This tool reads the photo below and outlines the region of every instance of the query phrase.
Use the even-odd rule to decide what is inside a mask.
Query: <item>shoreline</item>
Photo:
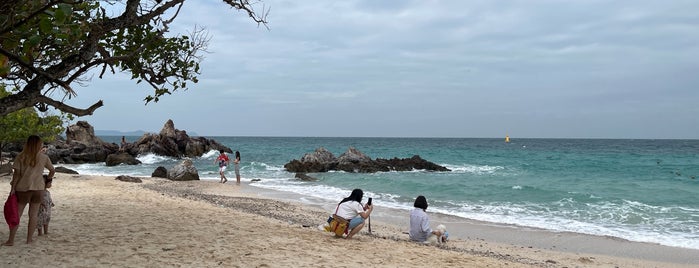
[[[695,249],[669,246],[653,243],[633,241],[616,237],[594,235],[571,232],[559,232],[538,228],[489,222],[463,218],[457,216],[428,212],[431,225],[444,224],[448,227],[451,239],[487,241],[516,246],[571,253],[605,255],[627,258],[670,263],[699,265],[699,250]],[[372,216],[378,224],[389,224],[405,233],[409,230],[409,211],[392,208],[386,208],[376,204],[376,208]],[[255,187],[261,196],[273,199],[279,199],[289,202],[304,197],[299,194],[256,187],[251,184],[246,186]],[[328,204],[322,205],[312,202],[303,204],[317,207],[329,212],[334,208],[334,204]]]
[[[575,248],[566,246],[540,247],[532,242],[528,245],[499,241],[493,234],[518,237],[526,241],[537,241],[536,233],[509,227],[481,225],[471,222],[462,223],[476,235],[458,234],[456,222],[447,223],[453,238],[444,246],[427,246],[407,241],[407,224],[400,225],[402,212],[394,214],[378,206],[372,222],[372,235],[364,227],[354,240],[333,239],[332,235],[316,228],[328,215],[328,208],[302,200],[293,194],[260,188],[244,183],[242,187],[206,181],[175,182],[157,178],[142,178],[144,183],[131,183],[116,181],[114,176],[71,175],[58,173],[51,190],[55,205],[49,236],[35,237],[35,244],[25,246],[27,212],[22,216],[15,247],[0,247],[0,256],[4,265],[28,267],[51,266],[127,266],[131,267],[178,266],[307,267],[320,267],[338,264],[346,266],[407,267],[437,266],[478,267],[695,267],[698,263],[695,250],[693,259],[685,260],[681,249],[649,244],[648,250],[658,253],[668,253],[669,260],[640,258],[646,254],[636,242],[612,241],[627,251],[637,249],[640,257],[620,255],[596,239],[584,241],[572,234],[555,234],[558,243],[587,244]],[[9,176],[0,176],[0,194],[9,192]],[[443,215],[430,214],[432,224],[447,222]],[[580,247],[600,248],[604,254],[585,253]],[[0,239],[7,239],[8,228],[0,228]]]

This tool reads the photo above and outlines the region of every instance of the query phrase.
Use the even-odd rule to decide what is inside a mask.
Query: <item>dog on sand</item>
[[[443,224],[439,224],[435,229],[441,233],[441,237],[434,234],[429,234],[431,235],[427,238],[426,243],[433,244],[442,244],[446,242],[447,240],[447,232],[446,228]]]

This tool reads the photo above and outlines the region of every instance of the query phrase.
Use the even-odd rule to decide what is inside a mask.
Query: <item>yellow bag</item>
[[[332,215],[333,219],[330,223],[330,232],[334,232],[336,237],[343,237],[343,234],[347,234],[348,231],[349,221],[345,220],[344,218],[340,217],[335,214]]]

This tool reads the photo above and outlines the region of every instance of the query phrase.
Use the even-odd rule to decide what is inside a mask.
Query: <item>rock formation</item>
[[[54,164],[75,164],[104,162],[109,166],[125,163],[131,165],[140,163],[135,157],[141,154],[151,153],[164,156],[177,157],[198,157],[211,150],[223,150],[232,154],[231,149],[215,141],[201,137],[189,137],[184,130],[175,130],[173,120],[168,120],[159,134],[145,134],[136,142],[127,144],[121,153],[118,144],[105,142],[95,135],[93,127],[87,121],[80,121],[66,128],[66,138],[59,137],[54,141],[47,144],[47,154]],[[9,151],[2,156],[12,159],[22,150],[22,144],[17,144],[9,147]]]
[[[192,161],[188,159],[186,159],[179,164],[175,165],[172,169],[168,171],[167,178],[174,181],[180,181],[199,180],[198,172]]]
[[[303,173],[308,173],[325,172],[333,170],[340,170],[353,173],[368,173],[392,171],[406,171],[417,170],[440,171],[451,171],[447,168],[427,161],[416,155],[410,158],[398,159],[400,158],[386,159],[377,158],[373,160],[355,148],[351,147],[344,153],[339,158],[335,158],[334,155],[322,147],[320,147],[313,152],[305,154],[300,160],[293,160],[284,165],[285,169],[290,172]]]
[[[223,150],[228,153],[232,153],[231,149],[213,140],[207,139],[203,137],[189,137],[185,131],[176,129],[172,120],[168,120],[162,129],[159,134],[152,134],[148,133],[143,135],[140,139],[133,143],[129,143],[124,150],[133,155],[152,153],[163,156],[178,157],[198,157],[211,150]]]

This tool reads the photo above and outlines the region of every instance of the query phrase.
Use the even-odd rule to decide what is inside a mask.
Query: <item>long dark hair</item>
[[[235,159],[236,157],[239,161],[240,159],[240,155],[239,151],[235,151]]]
[[[363,197],[363,191],[360,189],[354,189],[349,196],[343,199],[340,203],[340,204],[348,201],[356,201],[361,203],[361,201]]]
[[[417,197],[414,203],[414,207],[424,209],[422,210],[426,210],[428,206],[426,198],[423,196],[421,195]]]

